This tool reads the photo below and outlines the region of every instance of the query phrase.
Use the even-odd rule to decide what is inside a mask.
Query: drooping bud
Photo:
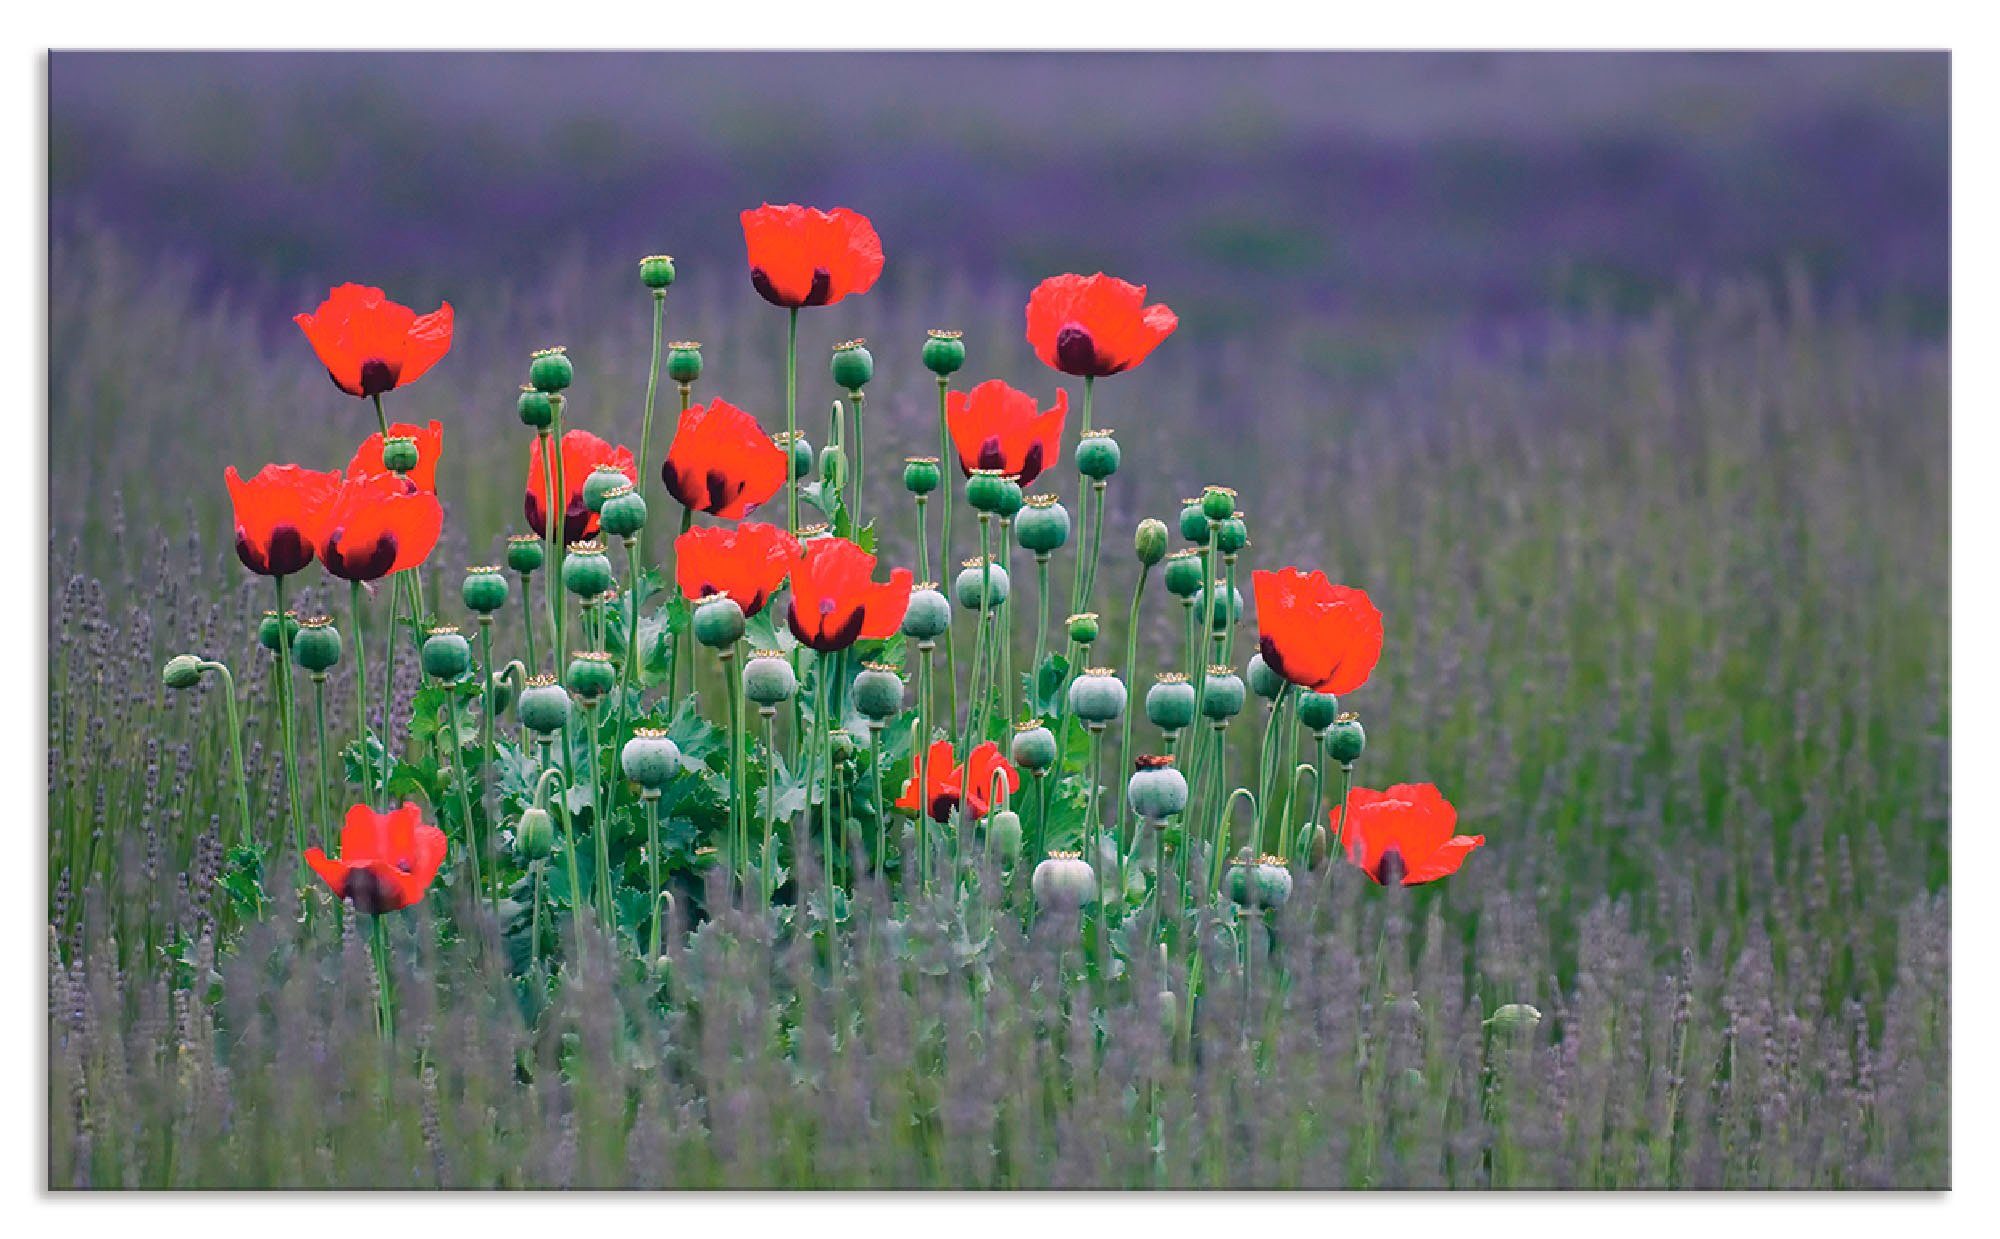
[[[966,358],[966,351],[960,331],[929,330],[922,352],[922,360],[925,367],[940,378],[945,378],[962,368]]]
[[[995,561],[975,557],[965,561],[954,583],[954,593],[959,605],[970,610],[984,610],[996,608],[1005,602],[1009,594],[1010,584],[1005,568]]]
[[[611,589],[616,584],[614,571],[601,543],[594,541],[578,541],[570,544],[561,568],[561,575],[564,586],[569,592],[587,600],[593,599]]]
[[[547,858],[553,851],[555,833],[551,815],[542,808],[531,806],[523,811],[514,834],[515,847],[520,858],[525,861],[537,861]]]
[[[421,664],[426,674],[441,680],[456,680],[470,669],[472,658],[470,644],[456,627],[441,626],[430,629],[421,651]]]
[[[1245,702],[1245,686],[1243,680],[1228,665],[1214,665],[1208,668],[1208,673],[1199,695],[1203,715],[1212,721],[1221,722],[1234,717],[1241,711]]]
[[[162,668],[162,682],[168,688],[180,691],[198,684],[203,675],[202,660],[195,655],[182,654],[171,657]]]
[[[339,664],[343,651],[343,641],[329,616],[315,615],[304,620],[292,644],[293,659],[300,667],[315,675],[322,675]]]
[[[900,674],[900,668],[892,663],[867,663],[854,680],[852,690],[855,708],[866,718],[878,722],[894,717],[903,707],[905,683]]]
[[[1097,481],[1106,479],[1116,472],[1121,461],[1121,452],[1110,429],[1093,429],[1082,434],[1076,449],[1075,460],[1078,473]]]
[[[824,488],[835,493],[844,487],[847,474],[847,459],[843,449],[837,444],[824,447],[819,454],[818,463],[818,475]]]
[[[1127,788],[1127,803],[1133,812],[1150,822],[1159,823],[1182,812],[1188,804],[1189,789],[1185,778],[1177,768],[1171,755],[1137,757]]]
[[[608,652],[586,650],[574,654],[566,676],[569,688],[586,706],[592,705],[616,686],[617,673]]]
[[[1032,773],[1046,771],[1055,765],[1059,756],[1059,747],[1053,732],[1038,719],[1017,724],[1010,745],[1010,758],[1017,767]]]
[[[539,431],[550,429],[554,420],[554,405],[549,393],[539,390],[532,385],[522,385],[517,402],[517,414],[522,424]]]
[[[1031,888],[1038,902],[1051,910],[1074,911],[1096,898],[1096,878],[1092,866],[1076,852],[1051,852],[1035,869],[1031,879]]]
[[[540,536],[529,533],[510,536],[505,556],[507,566],[525,577],[540,569],[546,561],[546,549]]]
[[[1358,760],[1365,750],[1366,738],[1365,731],[1356,713],[1342,713],[1324,735],[1328,755],[1332,760],[1345,764]]]
[[[1096,667],[1087,669],[1071,682],[1067,698],[1070,709],[1084,723],[1102,725],[1118,719],[1125,709],[1127,693],[1125,686],[1111,668]]]
[[[636,728],[620,752],[620,766],[626,778],[638,784],[648,792],[655,793],[669,781],[680,766],[680,750],[664,730],[649,728]]]
[[[479,565],[468,568],[462,584],[461,595],[464,605],[473,612],[484,615],[499,611],[509,600],[510,586],[498,565]]]
[[[925,582],[912,590],[901,626],[901,633],[917,641],[930,641],[941,635],[949,628],[951,620],[951,608],[949,600],[937,588],[935,582]]]
[[[405,475],[416,469],[420,461],[420,453],[414,438],[407,436],[391,436],[384,440],[382,460],[385,468],[399,475]]]
[[[1147,691],[1144,704],[1148,721],[1165,731],[1176,732],[1188,727],[1193,721],[1196,712],[1197,694],[1195,687],[1181,673],[1162,673]]]
[[[635,537],[644,527],[648,517],[648,506],[644,498],[635,487],[627,483],[605,492],[600,510],[600,526],[607,535],[623,538]]]
[[[1066,620],[1066,634],[1069,640],[1080,646],[1087,648],[1095,643],[1100,633],[1100,622],[1098,614],[1093,612],[1071,614]]]
[[[644,286],[657,292],[662,292],[672,285],[676,277],[676,271],[673,259],[670,255],[648,255],[639,261],[638,268],[641,281]]]
[[[1028,498],[1015,524],[1017,542],[1024,549],[1040,555],[1046,555],[1065,546],[1071,531],[1071,517],[1054,494],[1038,494]]]
[[[552,394],[559,392],[571,385],[574,375],[573,366],[563,347],[557,346],[536,351],[531,357],[529,380],[532,387],[541,392]]]
[[[698,641],[712,649],[722,650],[733,646],[742,636],[745,630],[745,618],[742,608],[733,598],[719,594],[702,601],[695,609],[692,622],[693,633]]]
[[[1142,565],[1148,567],[1156,565],[1165,557],[1168,541],[1168,531],[1164,523],[1156,518],[1146,518],[1139,523],[1135,531],[1134,542],[1135,554]]]
[[[677,384],[688,385],[700,380],[703,369],[702,347],[699,341],[685,340],[670,343],[666,366],[667,376]]]
[[[1002,809],[991,814],[987,827],[988,840],[991,846],[1003,859],[1011,862],[1019,856],[1022,846],[1023,833],[1021,819],[1014,811]]]
[[[1268,701],[1276,699],[1288,682],[1269,666],[1261,653],[1253,653],[1248,662],[1246,672],[1246,679],[1250,690],[1259,697]]]
[[[865,340],[857,338],[835,346],[830,362],[831,377],[838,386],[851,392],[857,392],[871,381],[874,371],[873,356],[865,346]]]
[[[1337,698],[1330,694],[1307,691],[1301,693],[1297,701],[1298,717],[1301,725],[1317,735],[1326,731],[1336,721],[1338,708]]]
[[[518,707],[519,716],[523,725],[539,735],[548,735],[561,731],[567,724],[571,711],[571,696],[552,674],[538,674],[527,679]]]
[[[936,490],[941,483],[941,474],[938,459],[934,457],[907,457],[902,481],[906,490],[913,495],[927,495]]]
[[[1200,592],[1204,576],[1204,567],[1200,551],[1188,548],[1174,552],[1166,557],[1163,573],[1166,587],[1170,593],[1179,598],[1190,599]]]
[[[762,707],[773,707],[791,699],[799,688],[796,675],[786,657],[780,651],[758,650],[746,662],[743,673],[743,687],[746,698]]]

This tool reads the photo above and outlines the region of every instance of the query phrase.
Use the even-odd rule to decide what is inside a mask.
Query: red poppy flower
[[[435,547],[442,529],[443,509],[435,495],[421,490],[409,479],[393,474],[377,473],[349,477],[333,498],[326,519],[321,557],[328,572],[351,582],[371,582],[421,565]]]
[[[237,552],[242,563],[253,572],[268,576],[286,576],[310,566],[322,543],[327,505],[342,483],[339,473],[313,471],[289,465],[265,465],[256,475],[245,481],[233,466],[225,467],[225,479],[234,508]]]
[[[737,602],[747,617],[759,613],[783,581],[798,553],[798,544],[785,530],[761,522],[746,522],[733,527],[715,526],[693,529],[680,535],[675,542],[676,580],[685,596],[695,601],[712,595],[725,595]]]
[[[350,901],[360,914],[376,916],[406,908],[420,901],[441,866],[447,850],[446,836],[438,827],[422,821],[420,806],[408,802],[388,814],[379,814],[360,803],[349,809],[342,831],[339,859],[328,858],[318,846],[308,850],[305,859],[339,899]]]
[[[921,765],[906,782],[896,807],[912,812],[923,811],[942,824],[963,799],[968,814],[975,818],[986,815],[996,774],[1002,775],[1000,804],[1020,788],[1020,777],[1012,765],[1001,753],[998,743],[988,741],[973,748],[962,771],[954,762],[954,745],[948,740],[933,741]],[[918,774],[923,776],[926,791],[919,799]]]
[[[421,490],[434,494],[437,462],[442,449],[442,424],[433,418],[427,428],[404,423],[393,423],[389,429],[389,437],[407,437],[415,440],[419,455],[418,466],[406,475]],[[364,440],[347,466],[346,473],[351,477],[366,473],[388,473],[383,461],[384,435],[378,431]]]
[[[564,433],[560,452],[561,480],[566,496],[563,537],[565,543],[587,539],[598,531],[598,516],[586,507],[583,496],[584,484],[593,470],[601,464],[616,465],[635,486],[639,479],[632,451],[622,446],[614,446],[587,431],[571,430]],[[547,507],[541,435],[532,443],[524,502],[524,514],[529,525],[538,535],[548,535],[543,516]]]
[[[741,519],[778,492],[788,477],[788,458],[753,416],[719,398],[707,405],[692,405],[681,420],[661,472],[666,487],[685,507],[726,519]]]
[[[1365,683],[1379,660],[1384,641],[1383,617],[1362,589],[1332,584],[1322,571],[1307,574],[1292,566],[1277,570],[1259,570],[1253,573],[1261,655],[1269,667],[1291,683],[1323,693],[1347,694]]]
[[[952,391],[948,397],[948,426],[964,472],[969,476],[974,469],[997,470],[1015,477],[1024,487],[1057,461],[1068,406],[1066,392],[1059,389],[1049,410],[1040,411],[1034,397],[999,380],[988,380],[966,392]]]
[[[1100,273],[1090,276],[1066,274],[1045,279],[1032,293],[1026,308],[1026,337],[1040,359],[1052,368],[1077,377],[1103,377],[1138,366],[1179,325],[1177,315],[1165,304],[1144,305],[1146,288]]]
[[[386,299],[382,289],[349,283],[335,287],[313,313],[294,316],[335,384],[350,395],[370,398],[417,380],[448,352],[452,341],[453,311],[448,301],[433,312],[419,316],[412,309]]]
[[[848,648],[860,639],[881,639],[895,634],[903,618],[914,581],[909,569],[895,568],[888,583],[873,582],[876,558],[851,541],[836,537],[821,537],[805,542],[793,564],[789,626],[799,641],[822,653]]]
[[[1456,872],[1470,852],[1484,845],[1484,836],[1455,835],[1456,810],[1432,784],[1399,784],[1380,792],[1360,787],[1351,788],[1346,805],[1345,828],[1349,859],[1379,885],[1400,881],[1405,887],[1426,884]],[[1330,822],[1339,824],[1339,809],[1330,814]]]
[[[826,212],[800,205],[766,205],[740,213],[753,286],[769,303],[790,308],[835,304],[848,295],[866,293],[876,281],[885,265],[881,242],[871,222],[865,216],[843,207]]]

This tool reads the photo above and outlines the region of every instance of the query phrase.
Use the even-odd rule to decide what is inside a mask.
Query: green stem
[[[808,769],[822,777],[821,842],[825,904],[830,944],[834,917],[834,859],[830,759],[831,755],[825,720],[829,690],[829,665],[823,661],[816,669],[815,702],[813,733],[809,747],[815,756]]]
[[[327,730],[325,700],[325,672],[315,672],[312,677],[314,692],[314,706],[316,729],[317,798],[323,846],[331,846],[335,836],[331,824],[333,820],[328,790]]]
[[[1151,570],[1151,565],[1142,564],[1129,607],[1125,633],[1127,654],[1124,677],[1130,699],[1123,713],[1118,772],[1129,777],[1134,759],[1132,747],[1133,717],[1139,696],[1135,679],[1138,648],[1137,624],[1140,605]],[[1121,824],[1121,865],[1124,852],[1122,844],[1123,828]],[[1121,808],[1119,819],[1123,822],[1125,815]],[[1136,848],[1138,837],[1135,833],[1134,842]]]
[[[449,755],[465,837],[465,845],[469,857],[475,900],[484,889],[481,858],[483,849],[472,815],[466,777],[463,768],[463,749],[457,695],[453,686],[446,684],[447,716],[450,729],[450,745],[439,745],[444,751],[440,756]]]
[[[587,765],[591,791],[592,829],[596,859],[595,885],[600,916],[603,920],[605,933],[612,934],[614,927],[612,916],[609,834],[609,817],[605,810],[599,773],[599,732],[596,705],[586,702],[584,711],[589,727],[587,746]]]
[[[1000,542],[1003,559],[1002,567],[1010,586],[1007,599],[1002,602],[999,626],[1000,676],[1001,697],[1006,723],[1009,727],[1018,717],[1018,687],[1013,668],[1013,646],[1012,611],[1014,603],[1012,555],[1013,551],[1012,518],[1002,516],[1000,523]]]
[[[651,943],[648,959],[649,963],[658,959],[661,949],[662,927],[662,894],[660,877],[659,794],[658,789],[648,788],[641,793],[647,816],[648,841],[647,848],[649,896],[652,927]]]
[[[538,975],[540,968],[541,921],[544,891],[544,880],[546,860],[533,861],[531,925],[531,964],[529,973],[531,977]]]
[[[522,589],[521,594],[522,612],[528,666],[538,672],[540,667],[536,648],[532,604],[531,599],[533,574],[529,572],[519,573]]]
[[[293,723],[293,682],[290,633],[286,620],[284,576],[273,576],[277,613],[277,628],[279,639],[278,664],[278,698],[289,807],[299,882],[303,885],[308,879],[308,870],[304,858],[305,847],[303,819],[300,806],[297,754]]]
[[[553,410],[553,489],[545,518],[554,543],[548,562],[550,575],[546,589],[554,611],[554,641],[555,671],[560,676],[567,661],[567,606],[562,571],[567,545],[567,501],[566,464],[563,451],[564,433],[563,417],[566,401],[559,393],[551,396]]]
[[[495,756],[494,725],[494,695],[491,638],[492,621],[490,613],[482,613],[479,618],[480,629],[482,694],[482,768],[481,808],[490,829],[494,821],[494,778]],[[500,864],[497,854],[494,859],[495,880],[489,888],[493,913],[498,916]]]
[[[1074,569],[1069,614],[1075,614],[1088,609],[1082,602],[1084,595],[1084,556],[1081,546]],[[1079,447],[1092,428],[1094,378],[1085,376],[1078,443]],[[1078,510],[1078,525],[1080,537],[1089,516],[1090,479],[1079,473]]]
[[[641,446],[638,464],[642,471],[649,467],[650,457],[649,451],[651,423],[653,418],[660,366],[666,293],[665,289],[655,289],[653,293],[654,303],[652,320],[651,351],[642,424]]]
[[[381,394],[377,393],[372,398],[374,410],[378,418],[378,426],[385,440],[385,447],[388,434],[388,425]]]
[[[386,647],[384,681],[382,693],[382,713],[383,733],[381,738],[384,755],[382,766],[382,791],[386,808],[387,790],[394,770],[392,707],[393,690],[397,657],[397,648],[394,638],[396,618],[400,592],[392,577],[388,591],[389,611],[388,623],[384,636]]]
[[[716,656],[726,703],[730,757],[729,780],[730,791],[729,840],[730,859],[740,891],[747,892],[749,879],[747,833],[742,803],[744,755],[742,710],[739,705],[740,678],[732,673],[734,648],[717,649]]]
[[[852,497],[849,508],[852,527],[858,531],[863,525],[861,506],[864,493],[865,458],[865,433],[863,428],[865,407],[865,397],[860,389],[850,390],[853,413],[855,452],[854,466],[852,470]]]
[[[1078,609],[1085,611],[1093,609],[1098,565],[1101,554],[1106,508],[1107,481],[1098,478],[1092,485],[1092,492],[1096,500],[1091,521],[1089,555],[1083,583],[1083,595]]]
[[[931,581],[929,565],[928,550],[928,535],[926,517],[927,496],[919,494],[914,497],[917,529],[918,570],[917,574],[919,581]]]
[[[1046,654],[1046,635],[1049,610],[1048,603],[1048,571],[1049,555],[1045,552],[1036,552],[1036,569],[1038,608],[1035,647],[1031,671],[1039,683],[1039,673]]]
[[[763,907],[767,912],[773,903],[775,866],[773,857],[776,783],[775,706],[760,706],[760,713],[763,718],[766,748],[766,781],[764,790],[762,847],[759,854],[760,880]]]
[[[237,842],[249,842],[253,836],[241,737],[241,730],[235,683],[229,668],[221,662],[205,659],[200,665],[204,671],[212,671],[222,680],[225,692],[226,721],[236,776],[236,790],[240,819],[240,834]]]
[[[363,774],[363,800],[372,806],[375,801],[373,760],[367,745],[369,734],[367,711],[366,640],[363,626],[362,587],[359,581],[350,582],[350,599],[354,640],[357,687],[356,723]]]
[[[942,585],[949,595],[952,558],[952,488],[944,487],[941,508],[940,576]],[[955,457],[951,444],[948,423],[948,377],[940,376],[937,381],[938,395],[939,460],[941,470],[948,470]],[[953,626],[949,624],[942,635],[946,654],[949,718],[955,721],[958,717],[957,682]]]
[[[913,766],[916,776],[918,807],[915,812],[913,829],[916,837],[916,864],[919,891],[928,893],[930,874],[929,835],[930,822],[928,809],[931,735],[932,685],[934,642],[922,640],[919,644],[921,659],[919,666],[919,712],[918,733],[913,749]],[[904,882],[906,892],[910,884],[907,873]]]
[[[788,454],[797,437],[797,367],[798,307],[789,308],[785,374],[787,448]],[[798,507],[800,478],[789,478],[787,488],[788,532],[795,540],[799,530]],[[786,471],[791,472],[791,462],[788,458]]]
[[[638,591],[640,548],[638,536],[623,538],[626,556],[627,576],[627,587],[624,599],[627,621],[626,646],[617,705],[618,717],[621,722],[627,717],[629,699],[637,668],[637,631],[640,602]]]
[[[378,1027],[384,1040],[393,1042],[395,1038],[392,981],[386,923],[382,916],[372,916],[372,945],[377,977]]]

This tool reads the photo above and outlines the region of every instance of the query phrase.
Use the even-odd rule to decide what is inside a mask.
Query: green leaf
[[[1029,687],[1031,702],[1036,713],[1047,719],[1055,719],[1064,709],[1064,694],[1070,667],[1067,658],[1059,653],[1046,656]]]

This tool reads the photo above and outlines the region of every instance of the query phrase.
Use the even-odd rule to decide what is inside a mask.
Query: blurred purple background
[[[522,289],[555,263],[584,259],[623,294],[636,256],[663,247],[698,265],[741,262],[736,211],[764,200],[852,205],[875,218],[891,258],[887,286],[948,276],[1021,285],[1059,269],[1113,270],[1224,329],[1249,330],[1289,313],[1416,323],[1514,320],[1586,304],[1639,312],[1689,277],[1804,274],[1822,297],[1852,297],[1926,335],[1948,329],[1949,56],[1941,54],[453,54],[54,54],[50,66],[51,233],[103,230],[192,263],[206,287],[292,309],[333,281],[357,277],[406,291],[411,301],[462,300],[494,280]]]

